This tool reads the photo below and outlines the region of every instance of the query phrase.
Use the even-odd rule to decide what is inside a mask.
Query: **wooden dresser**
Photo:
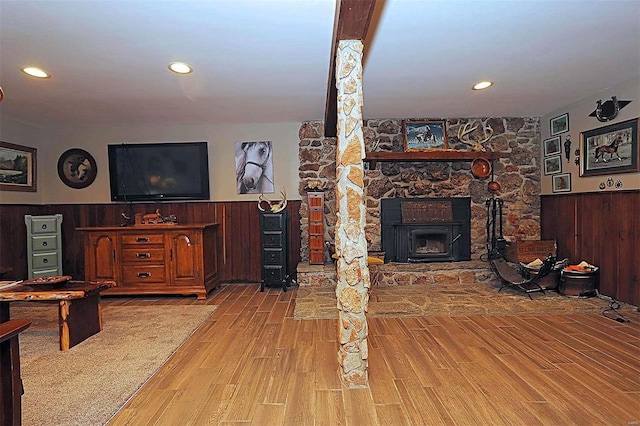
[[[84,227],[75,229],[84,233],[85,280],[112,280],[118,283],[116,287],[103,291],[102,295],[195,294],[200,299],[206,299],[208,292],[219,284],[219,263],[217,245],[217,234],[218,224],[209,224],[177,225],[140,225],[125,227]]]

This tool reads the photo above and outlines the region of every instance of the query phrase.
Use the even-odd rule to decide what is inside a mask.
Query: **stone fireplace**
[[[430,262],[442,262],[470,260],[471,251],[470,232],[471,203],[469,197],[449,198],[386,198],[381,200],[381,231],[382,249],[385,253],[385,262],[415,263]]]
[[[443,162],[405,162],[383,162],[376,165],[366,164],[364,177],[367,245],[370,251],[386,251],[387,244],[383,242],[382,205],[386,199],[418,200],[423,199],[465,199],[470,206],[467,220],[461,221],[456,215],[450,223],[406,224],[409,228],[405,238],[412,240],[415,253],[411,256],[407,255],[407,264],[399,267],[435,267],[436,263],[451,263],[450,257],[478,260],[486,253],[486,231],[487,215],[486,200],[492,196],[487,187],[488,180],[475,178],[470,171],[470,162],[461,161]],[[482,119],[483,126],[488,125],[494,130],[492,138],[485,144],[488,149],[510,154],[508,158],[497,159],[494,163],[495,180],[502,186],[499,196],[505,200],[503,236],[513,239],[540,239],[539,213],[540,169],[539,161],[540,145],[539,118],[496,117]],[[301,258],[303,263],[309,261],[308,220],[309,209],[306,200],[306,193],[311,186],[324,192],[325,242],[334,244],[334,228],[336,221],[336,139],[323,137],[324,130],[322,121],[303,122],[299,131],[299,169],[301,204]],[[366,151],[403,152],[402,119],[377,119],[365,121],[363,128]],[[446,131],[451,149],[468,150],[457,138],[458,129],[474,119],[451,118],[446,120]],[[409,257],[419,259],[423,256],[440,256],[439,261],[408,262]],[[461,238],[467,233],[457,224],[469,220],[468,243]],[[439,253],[452,246],[465,248],[463,253]],[[451,267],[463,268],[462,262],[454,262]],[[427,238],[420,228],[429,230],[431,237]],[[327,266],[332,264],[327,258]]]

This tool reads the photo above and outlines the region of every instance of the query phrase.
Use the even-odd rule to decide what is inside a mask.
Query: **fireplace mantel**
[[[435,150],[431,151],[392,152],[367,152],[364,161],[370,163],[371,168],[375,168],[377,162],[427,162],[444,161],[448,162],[459,161],[472,161],[480,157],[490,160],[509,157],[510,153],[487,151],[472,151],[450,150]]]

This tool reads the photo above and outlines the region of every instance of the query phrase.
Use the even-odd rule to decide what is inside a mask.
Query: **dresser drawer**
[[[49,234],[57,232],[57,219],[55,216],[43,217],[39,217],[31,216],[31,234],[43,234],[47,233]]]
[[[263,247],[284,247],[284,243],[285,243],[282,232],[263,232]]]
[[[122,235],[122,243],[126,245],[133,245],[156,244],[163,244],[164,238],[163,234],[158,234],[148,233],[150,234],[143,233],[138,234],[128,234]]]
[[[264,248],[263,253],[264,258],[263,260],[265,265],[282,265],[284,257],[284,250],[280,248]]]
[[[281,266],[277,266],[263,265],[263,277],[264,281],[268,283],[273,282],[283,282],[286,278],[285,269]]]
[[[33,269],[50,268],[56,268],[58,265],[58,253],[54,252],[49,252],[45,253],[36,253],[32,254],[32,265]]]
[[[165,256],[165,252],[164,248],[140,247],[133,248],[124,248],[122,251],[122,261],[128,263],[164,263]]]
[[[57,235],[43,235],[39,236],[32,236],[31,240],[32,252],[41,251],[52,251],[52,250],[56,251],[58,248],[57,239]]]
[[[265,213],[263,216],[263,230],[268,231],[272,231],[277,230],[281,231],[284,229],[285,223],[284,219],[284,215],[280,214],[275,214]]]
[[[40,269],[32,271],[32,275],[34,279],[37,278],[41,277],[54,276],[61,276],[62,272],[59,268],[55,267],[53,268]]]
[[[123,280],[124,284],[131,283],[164,283],[166,280],[164,265],[131,265],[123,268]]]

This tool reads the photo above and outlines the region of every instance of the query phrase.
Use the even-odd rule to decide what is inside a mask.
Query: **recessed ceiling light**
[[[477,83],[471,88],[474,90],[482,90],[487,88],[493,85],[493,82],[489,81],[482,81]]]
[[[187,64],[182,62],[174,62],[170,64],[169,64],[168,68],[173,72],[180,74],[188,74],[192,72],[193,71],[191,67]]]
[[[47,78],[51,78],[51,75],[45,71],[39,68],[30,66],[25,67],[21,68],[21,71],[28,75],[33,77],[46,79]]]

